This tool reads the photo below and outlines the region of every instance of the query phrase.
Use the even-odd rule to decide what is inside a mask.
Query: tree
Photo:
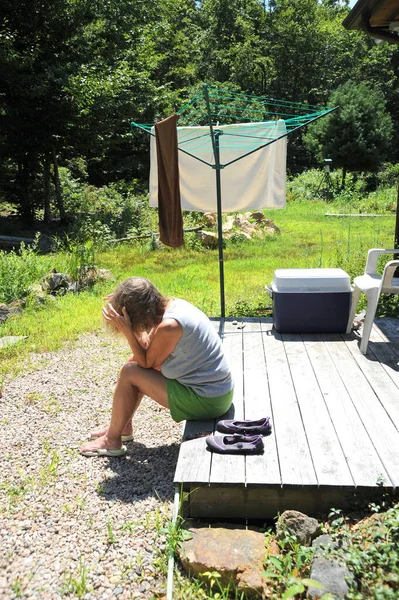
[[[339,107],[337,110],[313,124],[304,137],[305,143],[309,149],[318,155],[319,160],[326,158],[331,158],[334,166],[341,167],[343,171],[342,184],[344,186],[347,171],[375,171],[383,161],[390,144],[393,130],[392,120],[386,109],[386,102],[383,94],[378,88],[374,88],[365,83],[354,83],[350,81],[340,87],[332,94],[328,103],[330,107]]]
[[[1,125],[1,154],[14,163],[14,187],[21,214],[28,220],[33,220],[35,209],[41,203],[35,196],[35,189],[39,173],[44,172],[46,181],[45,187],[48,188],[48,162],[57,162],[57,152],[64,146],[70,130],[70,124],[74,117],[74,99],[65,92],[65,85],[71,71],[79,60],[79,33],[85,22],[87,13],[85,4],[65,0],[50,0],[46,3],[36,0],[22,0],[16,4],[6,0],[0,0],[0,54],[1,88],[0,103]],[[63,217],[63,209],[60,203],[60,212]],[[55,163],[55,175],[58,170]]]
[[[210,82],[229,82],[239,86],[241,90],[249,93],[266,94],[270,81],[275,74],[272,61],[269,56],[267,37],[265,33],[266,17],[264,7],[259,0],[204,0],[200,9],[200,28],[198,36],[200,51],[197,64],[198,80]]]

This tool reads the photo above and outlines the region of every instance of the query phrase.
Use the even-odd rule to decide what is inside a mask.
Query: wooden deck
[[[346,507],[359,500],[379,498],[382,491],[393,490],[399,485],[399,320],[385,318],[375,322],[366,357],[359,352],[357,334],[278,334],[268,319],[245,319],[234,324],[232,319],[215,322],[234,373],[235,383],[234,405],[226,418],[249,419],[271,416],[274,433],[264,439],[265,450],[263,455],[241,456],[213,454],[206,449],[205,437],[186,440],[191,433],[215,430],[215,421],[186,422],[175,475],[175,484],[182,484],[185,495],[185,514],[193,517],[238,518],[269,518],[286,509],[292,508],[311,514],[334,507]]]

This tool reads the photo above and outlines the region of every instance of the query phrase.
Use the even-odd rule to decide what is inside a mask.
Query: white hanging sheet
[[[284,208],[286,200],[286,151],[287,145],[286,128],[284,120],[265,122],[218,126],[213,129],[222,132],[219,138],[220,146],[220,163],[223,165],[235,159],[240,159],[220,170],[221,180],[222,212],[231,212],[269,208]],[[179,150],[179,164],[181,209],[203,212],[215,212],[217,207],[216,194],[216,170]],[[178,147],[211,164],[215,163],[209,126],[177,127],[178,137]],[[156,145],[155,137],[150,136],[150,206],[158,207],[158,183]],[[241,157],[272,140],[277,140],[245,157]]]

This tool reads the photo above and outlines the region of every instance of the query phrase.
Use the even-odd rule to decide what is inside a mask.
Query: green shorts
[[[211,398],[202,397],[190,388],[180,383],[176,380],[168,379],[167,384],[168,403],[172,419],[177,422],[185,420],[205,420],[219,417],[225,413],[231,406],[233,398],[234,389],[222,396]]]

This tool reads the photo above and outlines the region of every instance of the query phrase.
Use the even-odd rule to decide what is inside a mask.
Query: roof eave
[[[395,32],[379,27],[374,27],[370,25],[371,9],[375,6],[375,2],[368,0],[358,0],[358,1],[343,22],[344,27],[349,30],[362,30],[372,37],[383,41],[387,41],[395,44],[399,44],[399,36]]]

